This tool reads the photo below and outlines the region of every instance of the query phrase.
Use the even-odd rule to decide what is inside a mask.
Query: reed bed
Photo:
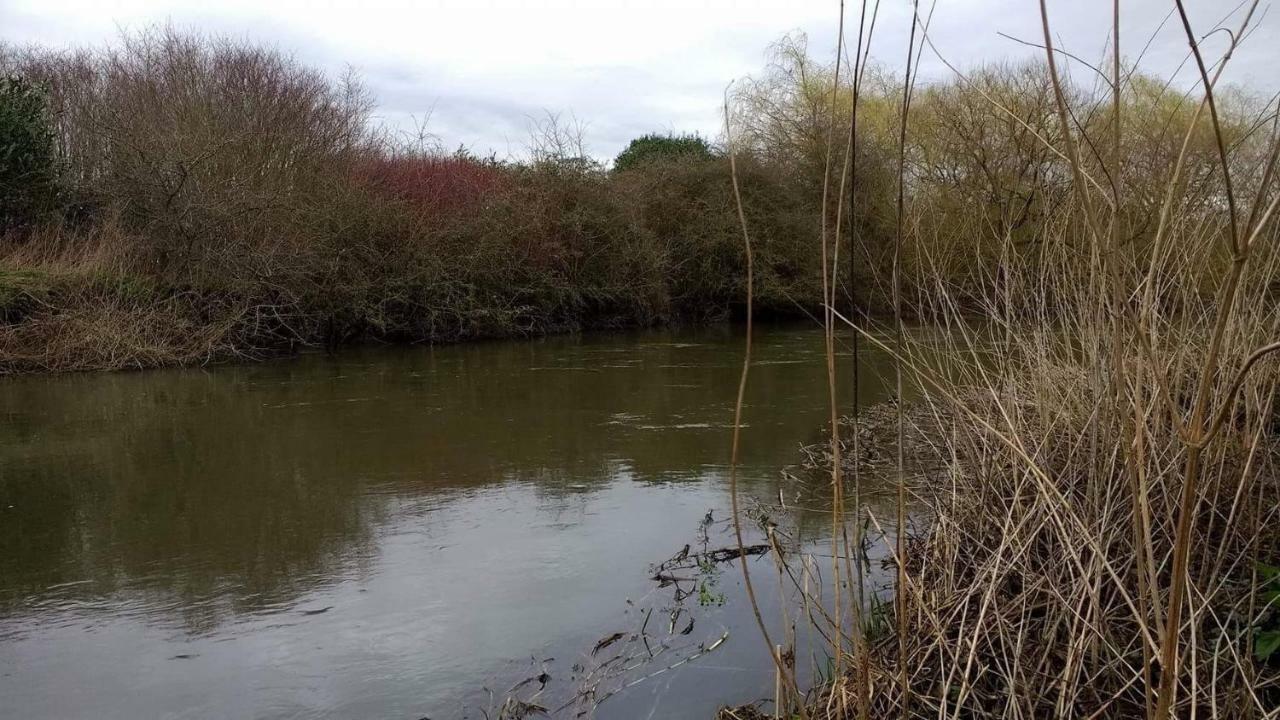
[[[1161,178],[1161,192],[1137,231],[1122,97],[1129,89],[1116,40],[1098,74],[1110,93],[1081,108],[1060,68],[1047,5],[1040,3],[1046,64],[1057,127],[1053,138],[1035,135],[1053,153],[1051,172],[1068,179],[1069,192],[1034,231],[1034,252],[1020,251],[1007,234],[1000,262],[977,281],[981,293],[961,292],[945,265],[932,208],[903,193],[912,124],[910,71],[900,92],[897,233],[889,279],[897,309],[891,323],[837,312],[838,265],[827,262],[827,351],[833,357],[839,332],[889,354],[916,397],[908,409],[901,379],[893,405],[832,423],[828,448],[811,456],[831,472],[834,604],[820,612],[835,675],[829,683],[803,693],[774,638],[767,639],[781,677],[773,717],[834,718],[1280,718],[1280,502],[1280,435],[1277,431],[1275,350],[1280,349],[1275,210],[1279,204],[1280,110],[1274,99],[1259,111],[1246,138],[1226,139],[1214,90],[1233,53],[1261,18],[1257,3],[1244,3],[1225,17],[1229,46],[1220,57],[1206,57],[1200,43],[1208,28],[1193,28],[1179,0],[1170,16],[1185,35],[1196,72],[1196,111],[1180,132],[1182,150]],[[886,532],[864,532],[885,525],[860,500],[870,469],[858,445],[869,441],[894,446],[897,522]],[[867,543],[881,543],[896,571],[893,605],[868,612],[861,583]],[[930,8],[918,8],[908,47],[909,69],[927,46]],[[944,331],[918,340],[904,327],[901,308],[907,303]],[[859,178],[836,158],[827,195],[842,200]],[[923,272],[914,297],[901,297],[900,268],[908,255]],[[837,257],[843,236],[840,202],[833,227],[823,227],[822,252]],[[931,437],[931,462],[909,462],[907,417],[914,437]],[[1210,135],[1214,154],[1191,158],[1192,137]],[[864,5],[858,47],[871,40],[862,29],[876,11]],[[760,711],[726,709],[722,717],[757,717]],[[989,235],[992,229],[976,221],[961,231]],[[821,603],[825,594],[802,588],[806,603]],[[1122,38],[1117,1],[1109,32]],[[995,110],[1020,115],[988,96]],[[924,522],[908,526],[907,509]],[[859,78],[860,49],[851,70]],[[1087,125],[1076,118],[1107,117]]]

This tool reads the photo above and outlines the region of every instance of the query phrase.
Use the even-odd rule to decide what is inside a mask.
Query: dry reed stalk
[[[746,267],[746,334],[742,368],[735,402],[730,463],[730,495],[732,519],[744,584],[757,626],[761,633],[777,670],[784,678],[793,697],[802,698],[793,670],[788,669],[779,654],[774,651],[776,645],[771,638],[760,611],[750,576],[747,559],[745,555],[738,495],[737,476],[743,406],[751,362],[753,332],[754,270],[751,240],[739,189],[736,161],[736,153],[732,138],[728,92],[726,88],[723,107],[726,137],[729,152],[731,179],[737,213],[742,232]],[[807,711],[801,703],[797,707],[803,720],[809,720]]]
[[[840,193],[841,204],[837,210],[836,234],[838,238],[844,200],[847,196],[849,212],[849,281],[850,317],[858,322],[860,310],[855,278],[857,254],[853,251],[857,243],[855,191],[857,184],[857,152],[859,105],[863,79],[868,63],[879,7],[879,0],[874,3],[870,24],[867,28],[867,2],[861,1],[857,44],[854,55],[849,134],[846,147],[848,194]],[[861,720],[869,719],[870,671],[866,638],[864,576],[860,557],[849,574],[853,587],[852,610],[853,640],[857,717]],[[852,370],[852,412],[851,455],[854,515],[854,538],[851,546],[847,541],[845,547],[846,559],[854,556],[853,547],[860,556],[863,549],[862,496],[860,472],[859,419],[861,386],[859,368],[861,361],[859,335],[855,332],[851,340]],[[833,269],[832,286],[836,282]]]
[[[896,498],[896,547],[897,579],[895,594],[898,628],[899,662],[898,683],[902,695],[901,714],[906,719],[911,704],[906,655],[907,619],[911,602],[907,573],[908,562],[906,536],[906,492],[904,472],[903,419],[903,379],[901,358],[903,345],[902,286],[902,252],[904,224],[907,131],[913,82],[912,67],[916,51],[915,44],[919,5],[918,0],[913,0],[910,36],[908,45],[902,104],[899,123],[896,213],[896,223],[892,270],[892,297],[894,332],[894,397],[897,405],[896,446],[897,491]]]
[[[823,175],[820,224],[824,351],[827,379],[831,453],[833,457],[831,476],[832,507],[831,522],[832,587],[834,595],[834,644],[832,648],[833,676],[842,678],[845,651],[843,645],[844,609],[842,597],[841,567],[844,501],[840,459],[839,414],[835,360],[835,322],[833,318],[837,257],[828,257],[838,253],[843,192],[837,193],[837,211],[834,231],[828,228],[828,209],[837,102],[840,89],[840,74],[844,49],[844,1],[840,0],[835,67],[832,84]],[[841,715],[847,714],[847,701],[842,682],[837,682],[838,691],[830,697],[836,700]],[[842,189],[849,161],[849,148],[846,149],[840,180]],[[843,555],[848,558],[847,548]]]
[[[993,322],[989,331],[970,325],[927,241],[904,230],[928,225],[911,221],[902,187],[911,81],[907,75],[899,133],[899,189],[895,275],[908,248],[935,274],[917,305],[949,331],[936,348],[906,336],[902,328],[900,278],[894,278],[896,318],[888,341],[831,308],[858,336],[894,359],[900,399],[905,375],[931,410],[948,481],[918,497],[933,524],[913,536],[906,533],[902,405],[895,408],[898,536],[889,554],[899,563],[893,631],[868,647],[870,716],[937,717],[1275,717],[1280,715],[1280,672],[1251,656],[1253,634],[1274,612],[1259,597],[1257,562],[1275,561],[1280,548],[1280,482],[1280,444],[1274,423],[1277,376],[1257,371],[1280,346],[1256,341],[1280,330],[1274,295],[1280,272],[1280,252],[1257,241],[1277,239],[1275,170],[1280,164],[1280,107],[1268,106],[1258,126],[1272,125],[1247,184],[1227,179],[1242,171],[1237,148],[1213,130],[1225,209],[1199,202],[1178,179],[1190,169],[1188,144],[1204,107],[1214,122],[1213,86],[1251,21],[1256,3],[1244,7],[1244,18],[1215,74],[1197,57],[1205,98],[1192,117],[1159,205],[1153,243],[1130,249],[1125,229],[1123,93],[1119,0],[1111,8],[1109,149],[1080,124],[1057,72],[1046,4],[1039,3],[1061,145],[1051,153],[1071,174],[1071,195],[1040,229],[1037,262],[1017,266],[1010,254],[982,307]],[[815,706],[819,717],[847,717],[839,678]],[[854,475],[857,494],[858,455],[836,445],[827,456]],[[856,638],[851,673],[860,673]],[[856,422],[845,443],[859,442]],[[1240,201],[1246,184],[1253,201]]]

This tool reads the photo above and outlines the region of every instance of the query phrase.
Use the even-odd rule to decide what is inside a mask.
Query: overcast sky
[[[460,145],[505,156],[524,153],[531,118],[552,111],[574,116],[585,126],[588,151],[600,158],[611,158],[631,138],[649,131],[697,132],[714,139],[720,130],[719,102],[728,81],[761,71],[768,45],[790,31],[807,32],[813,54],[828,59],[834,52],[838,3],[817,0],[712,2],[460,2],[249,0],[0,0],[0,40],[63,47],[104,44],[126,31],[161,23],[269,43],[333,74],[354,66],[378,102],[377,119],[405,129],[430,116],[426,128],[450,148]],[[1029,40],[1041,39],[1037,0],[938,0],[930,34],[940,53],[963,67],[980,61],[1022,57],[1036,51],[1000,36],[999,32]],[[1064,48],[1092,62],[1101,58],[1110,28],[1111,0],[1049,0],[1054,32]],[[1264,17],[1260,28],[1233,61],[1229,79],[1270,93],[1280,88],[1278,18]],[[1130,0],[1124,3],[1121,33],[1126,56],[1134,58],[1173,8],[1172,0]],[[902,67],[910,12],[909,0],[883,0],[873,55],[881,64]],[[1161,75],[1173,72],[1188,54],[1185,36],[1175,15],[1156,36],[1142,64]],[[1237,0],[1187,0],[1196,30],[1205,33],[1236,6]],[[943,78],[948,71],[926,50],[922,75]],[[1214,56],[1226,46],[1227,34],[1217,32],[1206,44]],[[1184,82],[1190,82],[1190,64],[1183,71]]]

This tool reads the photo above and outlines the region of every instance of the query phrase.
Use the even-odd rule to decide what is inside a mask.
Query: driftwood
[[[655,567],[652,579],[665,585],[677,582],[693,581],[697,578],[675,575],[669,571],[702,567],[706,563],[723,563],[743,557],[765,555],[772,548],[767,544],[757,544],[739,548],[735,546],[715,549],[697,553],[690,553],[687,545],[673,557]]]

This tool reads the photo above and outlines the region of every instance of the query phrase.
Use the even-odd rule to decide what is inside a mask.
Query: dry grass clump
[[[1105,408],[1114,398],[1100,397],[1076,358],[1027,356],[1029,345],[1006,348],[1000,366],[987,372],[1009,381],[986,384],[983,400],[970,399],[962,415],[933,427],[951,461],[916,500],[930,522],[910,542],[906,657],[900,657],[895,635],[871,648],[873,717],[902,713],[895,668],[910,668],[910,717],[1148,717],[1152,712],[1160,666],[1157,660],[1170,577],[1186,448],[1169,423],[1168,407],[1154,408],[1139,431],[1122,427],[1127,416]],[[1252,386],[1238,405],[1236,417],[1205,459],[1213,473],[1197,494],[1191,544],[1189,603],[1181,629],[1181,686],[1175,716],[1262,717],[1280,707],[1280,668],[1255,656],[1257,635],[1274,623],[1274,609],[1267,607],[1269,579],[1259,569],[1280,557],[1280,453],[1271,401],[1273,377]],[[1128,446],[1140,434],[1143,448]],[[844,692],[856,692],[852,677]]]
[[[822,614],[835,678],[800,701],[793,671],[779,660],[779,713],[822,718],[1263,718],[1280,716],[1280,432],[1277,426],[1275,351],[1279,350],[1280,105],[1274,98],[1239,116],[1217,83],[1231,56],[1258,20],[1258,3],[1245,3],[1230,13],[1225,55],[1207,59],[1179,0],[1173,17],[1188,43],[1200,91],[1171,104],[1152,97],[1150,85],[1122,74],[1119,44],[1099,74],[1106,91],[1081,94],[1063,78],[1045,3],[1040,3],[1046,64],[1039,91],[1011,99],[987,78],[960,77],[986,104],[960,102],[934,91],[931,102],[962,110],[937,116],[906,80],[897,121],[899,196],[888,286],[896,312],[892,325],[844,318],[830,308],[825,321],[830,368],[837,319],[894,360],[898,399],[909,386],[921,390],[916,408],[892,405],[893,426],[855,406],[851,421],[831,424],[830,449],[816,457],[832,471],[832,588]],[[908,157],[938,139],[913,140],[921,114],[928,130],[980,155],[988,116],[1005,117],[1025,133],[989,180],[994,204],[965,218],[914,181]],[[863,481],[886,476],[859,446],[868,442],[891,446],[898,522],[871,537],[895,568],[894,603],[869,610],[862,603],[867,524],[890,525],[866,507]],[[823,198],[838,198],[834,224],[822,227],[827,305],[834,308],[838,274],[841,209],[858,179],[846,152],[843,171],[835,161]],[[993,264],[973,263],[974,274],[957,273],[954,264],[965,235],[991,242]],[[940,468],[910,467],[910,443],[922,427],[937,443]],[[905,332],[901,314],[910,305],[945,330],[922,341]],[[914,67],[917,32],[929,48],[929,14],[917,11],[907,67]],[[1129,115],[1149,102],[1167,127],[1156,139],[1146,133],[1148,118]],[[1036,222],[1021,221],[1000,207],[1026,205]],[[829,372],[834,417],[839,377]],[[806,605],[823,603],[818,594],[802,588]],[[912,477],[918,470],[933,475],[927,486]],[[1110,37],[1120,36],[1118,3]],[[902,522],[908,508],[923,522]],[[849,135],[856,138],[856,103]]]
[[[1035,278],[1041,291],[994,301],[991,315],[1006,322],[998,348],[962,382],[990,399],[965,413],[972,426],[957,433],[952,497],[907,563],[909,582],[900,583],[898,668],[935,668],[921,683],[918,671],[896,687],[902,711],[974,716],[1249,717],[1275,712],[1279,679],[1265,639],[1274,631],[1268,570],[1280,541],[1276,512],[1275,373],[1250,372],[1275,349],[1280,320],[1272,295],[1276,272],[1272,215],[1280,196],[1273,183],[1280,152],[1280,115],[1267,107],[1256,147],[1228,146],[1216,110],[1214,85],[1184,11],[1180,16],[1202,79],[1203,103],[1184,132],[1189,143],[1203,112],[1217,140],[1215,203],[1184,194],[1184,155],[1174,164],[1150,246],[1131,248],[1125,241],[1122,190],[1096,183],[1097,168],[1084,161],[1083,144],[1102,145],[1103,138],[1073,126],[1056,71],[1047,11],[1042,4],[1044,39],[1073,189],[1069,230],[1041,241],[1065,250]],[[1112,106],[1111,163],[1122,157],[1122,106]],[[1249,29],[1256,3],[1244,9],[1231,49]],[[1065,317],[1049,314],[1048,298],[1069,298]],[[1115,49],[1112,83],[1121,93],[1119,49]]]
[[[839,455],[846,492],[897,480],[908,490],[915,521],[907,531],[905,584],[893,588],[906,599],[906,614],[848,611],[868,641],[864,655],[847,648],[846,673],[807,701],[809,717],[856,717],[862,697],[869,717],[1039,718],[1276,717],[1280,712],[1280,658],[1270,640],[1280,628],[1280,581],[1273,568],[1280,560],[1280,421],[1277,414],[1277,376],[1264,339],[1278,336],[1280,312],[1270,294],[1276,277],[1273,256],[1259,252],[1242,273],[1217,345],[1219,367],[1209,373],[1211,406],[1192,424],[1205,359],[1211,356],[1223,297],[1202,293],[1197,283],[1172,284],[1173,267],[1210,269],[1217,237],[1185,235],[1182,249],[1164,258],[1171,270],[1156,269],[1164,291],[1115,315],[1106,312],[1062,314],[1059,299],[1071,295],[1070,308],[1107,308],[1111,293],[1079,285],[1080,267],[1068,262],[1034,280],[1053,292],[992,299],[984,310],[993,323],[976,328],[961,317],[958,303],[940,289],[931,310],[951,332],[903,344],[903,369],[920,392],[901,409],[893,403],[862,409],[857,420],[842,418]],[[1176,642],[1176,683],[1167,715],[1157,715],[1166,663],[1160,657],[1172,637]],[[1185,550],[1183,610],[1174,623],[1170,606],[1177,553]],[[808,457],[814,468],[831,468],[831,449],[814,445]],[[1151,259],[1125,256],[1123,278]],[[893,532],[873,539],[896,559]],[[1199,442],[1199,469],[1189,477],[1187,461]],[[1067,235],[1057,235],[1043,242],[1075,246]],[[1188,515],[1183,515],[1187,483],[1194,482]],[[900,416],[905,428],[899,442],[893,425]],[[1030,279],[1011,278],[1010,288]]]

